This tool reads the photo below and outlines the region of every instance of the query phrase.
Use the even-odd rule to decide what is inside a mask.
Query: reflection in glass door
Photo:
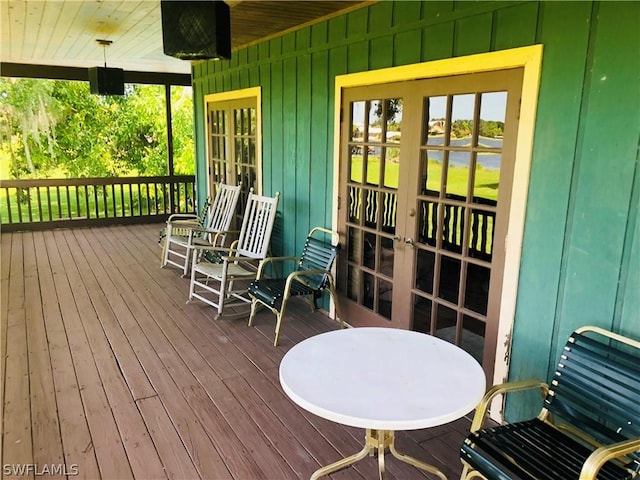
[[[424,97],[423,102],[423,119],[420,150],[420,190],[417,199],[419,209],[416,251],[416,271],[413,298],[413,329],[433,334],[462,346],[482,362],[486,331],[492,263],[495,243],[495,223],[500,185],[504,132],[506,116],[507,91],[497,91]]]
[[[348,298],[386,320],[391,320],[392,308],[394,263],[394,245],[396,233],[396,219],[398,178],[400,163],[400,145],[403,103],[402,98],[393,97],[352,102],[350,106],[350,136],[348,144],[348,169],[347,190],[349,198],[349,207],[346,232],[348,240],[346,279],[346,291]]]
[[[340,230],[344,235],[344,248],[338,262],[337,283],[345,299],[342,306],[350,324],[357,326],[390,326],[413,329],[441,337],[464,348],[482,363],[490,379],[493,370],[504,265],[504,253],[515,152],[522,70],[503,71],[347,89],[343,94],[343,112],[340,185]]]

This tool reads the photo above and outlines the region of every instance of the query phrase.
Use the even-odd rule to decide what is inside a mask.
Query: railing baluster
[[[117,218],[116,199],[115,188],[115,184],[111,184],[111,196],[113,211],[113,217],[116,218]]]
[[[90,217],[89,196],[88,193],[88,186],[86,185],[85,184],[84,189],[85,206],[86,218],[89,219]]]
[[[65,193],[67,201],[67,216],[68,218],[72,218],[71,208],[71,204],[69,190],[69,185],[65,186]]]
[[[79,189],[76,185],[75,190],[76,210],[76,215],[79,219],[81,216],[81,211],[80,198]]]

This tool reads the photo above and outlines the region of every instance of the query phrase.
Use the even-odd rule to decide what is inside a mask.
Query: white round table
[[[473,357],[455,345],[427,334],[391,328],[361,327],[327,332],[307,339],[293,347],[284,357],[280,365],[280,382],[287,395],[299,406],[319,416],[342,424],[366,429],[365,445],[362,451],[318,470],[311,476],[313,480],[341,469],[363,458],[377,448],[380,477],[384,479],[384,452],[387,446],[394,457],[447,479],[437,468],[397,452],[394,445],[394,431],[420,429],[444,424],[460,418],[475,408],[485,392],[485,376],[481,367]]]

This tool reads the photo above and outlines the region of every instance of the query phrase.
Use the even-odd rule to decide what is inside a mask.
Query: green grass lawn
[[[479,165],[476,168],[474,183],[474,196],[497,201],[499,178],[500,170],[486,169]],[[448,168],[447,193],[465,196],[467,191],[467,186],[469,175],[469,169],[465,167],[452,167]],[[429,160],[427,186],[429,190],[439,190],[442,171],[442,163],[434,160]],[[399,163],[388,161],[385,166],[384,186],[391,188],[398,188]],[[370,155],[368,159],[367,182],[375,185],[379,183],[380,167],[380,157]],[[361,181],[363,168],[361,155],[352,155],[351,160],[351,181],[357,182]]]

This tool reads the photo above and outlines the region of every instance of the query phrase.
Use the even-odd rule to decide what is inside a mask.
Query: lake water
[[[501,155],[490,153],[477,155],[477,162],[485,168],[490,169],[499,170],[501,162]],[[449,164],[453,166],[468,166],[470,159],[469,153],[453,151],[449,153]],[[492,148],[502,148],[503,143],[503,139],[488,138],[482,137],[479,141],[480,144]],[[442,163],[442,152],[435,150],[429,150],[429,158]],[[456,146],[468,146],[470,141],[469,137],[462,139],[456,139],[451,141],[451,145]],[[444,137],[439,136],[435,137],[430,137],[428,141],[428,145],[442,145]]]

